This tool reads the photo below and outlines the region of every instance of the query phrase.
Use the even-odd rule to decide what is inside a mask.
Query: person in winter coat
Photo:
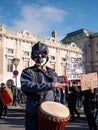
[[[58,93],[60,96],[60,89],[58,88],[63,88],[65,85],[65,83],[60,83],[60,79],[56,72],[51,68],[50,68],[45,64],[48,62],[49,58],[49,53],[48,48],[44,43],[38,42],[32,47],[31,56],[31,57],[33,61],[34,59],[35,65],[27,68],[22,71],[21,78],[21,89],[27,96],[26,110],[25,119],[25,129],[28,130],[38,130],[38,125],[37,112],[40,104],[45,101],[56,101],[56,91],[58,96]]]
[[[95,121],[95,115],[94,117],[95,113],[94,115],[95,111],[95,100],[94,95],[95,97],[94,90],[95,89],[90,88],[90,89],[83,91],[83,102],[84,110],[88,123],[89,129],[92,130],[98,130],[97,125]]]

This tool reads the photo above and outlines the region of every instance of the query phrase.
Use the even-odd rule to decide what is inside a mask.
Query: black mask
[[[48,49],[46,45],[40,42],[39,42],[35,44],[32,48],[31,58],[34,60],[37,65],[43,65],[47,63],[48,59]]]

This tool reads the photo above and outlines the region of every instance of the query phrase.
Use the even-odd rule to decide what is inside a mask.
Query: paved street
[[[0,130],[25,130],[24,125],[24,108],[20,107],[9,107],[8,114],[8,118],[6,119],[0,119]],[[68,122],[67,126],[66,126],[65,130],[89,130],[88,127],[87,122],[84,115],[82,111],[81,112],[81,119],[79,120],[77,120],[73,122]]]
[[[13,107],[12,109],[8,110],[8,118],[6,119],[0,119],[0,129],[3,130],[24,130],[24,110],[23,112],[20,108],[16,108],[15,111]]]

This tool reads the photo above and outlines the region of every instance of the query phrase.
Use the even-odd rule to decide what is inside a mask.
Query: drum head
[[[69,117],[69,109],[64,105],[60,103],[51,101],[47,101],[43,102],[40,106],[40,111],[45,115],[52,117],[65,119],[65,118]]]

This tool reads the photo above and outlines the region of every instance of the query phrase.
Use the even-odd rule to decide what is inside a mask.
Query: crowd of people
[[[5,105],[4,100],[8,100],[10,98],[6,98],[7,95],[10,96],[12,96],[12,100],[11,105],[13,106],[17,106],[16,101],[16,95],[17,97],[16,91],[17,89],[15,85],[14,86],[14,81],[13,84],[12,84],[9,86],[6,85],[6,83],[1,83],[0,86],[0,118],[7,118],[8,105],[9,105],[11,104],[6,104]],[[5,88],[10,88],[8,90],[10,89],[10,94],[9,91],[6,90],[6,92],[5,92]],[[5,93],[5,96],[6,94],[5,99],[3,99],[2,94],[4,95]]]
[[[81,104],[84,108],[84,111],[87,118],[88,123],[90,130],[97,130],[97,125],[95,121],[95,118],[94,113],[93,116],[94,118],[90,117],[92,116],[91,112],[92,114],[91,102],[88,102],[87,98],[88,98],[85,94],[90,90],[87,90],[87,92],[82,92],[81,88],[81,84],[77,82],[71,82],[67,83],[65,82],[60,78],[59,77],[55,71],[47,66],[46,65],[49,59],[49,52],[47,47],[44,43],[38,42],[32,48],[31,53],[31,57],[32,59],[35,63],[35,65],[31,67],[29,67],[23,70],[21,76],[21,89],[27,96],[26,112],[25,117],[25,129],[28,130],[37,130],[38,128],[37,110],[38,110],[40,104],[45,101],[53,101],[61,103],[65,105],[65,99],[66,101],[70,112],[71,118],[70,120],[75,121],[76,118],[79,119],[81,118],[79,111],[76,106],[81,107]],[[89,104],[89,108],[85,105]],[[90,96],[89,99],[90,100],[92,100]],[[96,105],[94,108],[95,111],[96,107]],[[88,110],[91,109],[91,111]],[[77,117],[74,116],[77,115]],[[93,121],[91,120],[94,119]],[[89,118],[88,116],[89,114]]]
[[[82,107],[84,111],[84,113],[88,122],[89,129],[92,130],[98,130],[98,88],[89,88],[88,90],[82,91],[81,86],[81,85],[80,81],[76,82],[78,81],[73,81],[69,82],[67,87],[65,89],[65,100],[66,104],[64,105],[67,105],[69,109],[71,115],[71,119],[69,120],[74,121],[77,119],[81,119],[81,114],[79,112],[80,108]]]
[[[35,63],[35,65],[27,68],[22,71],[21,76],[21,80],[20,78],[21,84],[21,90],[27,97],[26,107],[25,120],[25,130],[38,130],[38,121],[37,114],[39,106],[42,102],[47,101],[52,101],[62,103],[62,104],[67,106],[69,110],[71,116],[70,120],[73,121],[74,121],[81,118],[81,115],[79,110],[82,106],[84,108],[84,112],[86,116],[88,123],[89,129],[92,130],[98,130],[97,127],[96,117],[98,116],[98,88],[93,89],[91,88],[87,89],[89,90],[82,91],[81,87],[81,83],[76,81],[65,81],[59,77],[55,70],[47,66],[46,65],[49,59],[49,52],[48,48],[44,43],[38,42],[32,48],[31,53],[31,57],[32,59]],[[17,91],[15,86],[13,85],[12,84],[11,88],[13,95],[13,100],[12,105],[16,106],[16,91]],[[4,116],[6,117],[6,113],[7,107],[4,106],[4,103],[2,106],[2,101],[0,98],[0,117],[2,117],[3,110],[5,114]],[[3,89],[2,88],[2,83],[1,86],[0,93]],[[5,87],[4,83],[3,86]]]
[[[3,83],[3,81],[0,85],[0,118],[2,118],[0,119],[7,118],[8,108],[9,105],[16,107],[19,105],[23,105],[21,106],[25,105],[26,101],[26,97],[19,88],[17,88],[14,84],[14,82],[13,82],[9,85],[6,84],[8,83]],[[10,99],[7,97],[6,96],[9,96],[7,95],[11,96],[12,99],[11,103],[7,104],[4,103],[4,100],[7,100],[7,98]],[[6,89],[6,93],[5,91],[5,88],[9,88],[8,91],[10,88],[10,94]],[[4,95],[6,95],[5,97],[3,100]],[[3,93],[3,98],[2,96]]]

